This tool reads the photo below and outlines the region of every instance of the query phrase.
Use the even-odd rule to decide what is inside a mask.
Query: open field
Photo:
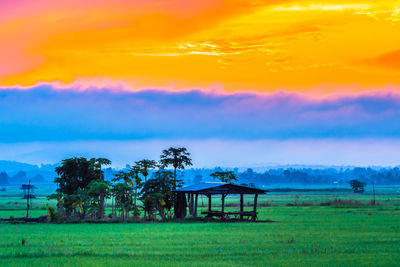
[[[395,207],[387,208],[377,207],[357,208],[308,207],[274,207],[262,209],[262,217],[277,221],[273,223],[203,223],[199,222],[189,223],[107,224],[0,224],[0,263],[4,266],[41,266],[122,265],[132,266],[159,265],[177,265],[181,266],[200,265],[220,265],[241,266],[245,265],[336,266],[365,266],[373,264],[379,266],[398,266],[400,259],[400,209]],[[25,246],[20,245],[22,238],[26,240]]]
[[[366,205],[372,195],[357,195],[351,194],[341,195],[317,193],[303,194],[269,194],[261,198],[259,203],[273,203],[273,207],[259,207],[259,219],[276,221],[272,223],[207,223],[191,220],[185,222],[161,223],[76,224],[0,224],[0,264],[4,266],[111,266],[115,265],[138,266],[152,265],[189,266],[193,265],[202,266],[222,265],[237,266],[251,265],[260,266],[279,266],[283,265],[296,266],[398,266],[400,261],[400,199],[395,190],[382,190],[378,192],[377,200],[380,206]],[[348,206],[318,206],[320,202],[331,200],[337,197],[344,199],[356,199],[365,205]],[[46,204],[47,200],[43,197],[33,201],[33,216],[46,214],[46,210],[42,209]],[[22,203],[19,209],[0,211],[0,217],[19,216],[24,215]],[[2,208],[14,206],[6,203],[19,199],[16,195],[12,201],[9,196],[0,198],[0,204]],[[312,202],[315,206],[286,206],[286,203]],[[237,197],[226,200],[234,207],[237,202]],[[23,202],[20,198],[17,202]]]

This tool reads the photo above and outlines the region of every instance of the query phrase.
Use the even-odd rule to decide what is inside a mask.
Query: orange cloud
[[[391,68],[396,69],[400,69],[400,49],[399,49],[379,56],[371,60],[367,60],[367,63],[369,63],[376,66]]]
[[[95,83],[102,81],[121,83],[133,90],[144,88],[164,88],[168,90],[179,90],[189,88],[222,88],[226,91],[250,91],[268,92],[281,89],[316,94],[315,88],[328,94],[357,83],[355,91],[383,87],[389,84],[400,84],[400,76],[392,68],[398,68],[399,51],[386,55],[387,51],[396,51],[400,45],[399,5],[395,0],[375,1],[367,0],[362,3],[354,1],[331,0],[315,2],[305,0],[291,1],[279,0],[275,1],[259,0],[252,1],[230,0],[174,1],[148,0],[84,1],[80,0],[62,1],[47,0],[33,1],[20,0],[14,1],[4,0],[0,5],[0,51],[5,52],[0,54],[0,86],[33,85],[42,82],[66,84],[91,81]],[[377,57],[373,55],[384,55],[376,59],[374,64],[357,64],[364,59]],[[376,69],[377,65],[391,67],[392,69]]]

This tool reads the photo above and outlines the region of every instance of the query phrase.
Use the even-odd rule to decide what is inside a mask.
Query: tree
[[[132,199],[133,199],[132,195],[133,191],[131,186],[130,186],[126,183],[117,183],[112,186],[112,191],[115,197],[116,206],[120,209],[122,216],[123,220],[128,216],[133,207],[133,203]]]
[[[173,182],[173,189],[175,190],[177,187],[177,169],[184,170],[186,166],[192,166],[192,161],[190,157],[190,154],[185,147],[181,147],[175,148],[171,147],[162,151],[162,155],[160,157],[160,163],[162,168],[166,168],[171,165],[174,169]],[[174,199],[174,216],[177,218],[183,218],[186,214],[186,199],[185,194],[176,194],[176,199]]]
[[[72,158],[66,159],[61,162],[61,166],[57,167],[54,171],[60,176],[54,179],[57,184],[57,196],[65,209],[66,215],[70,215],[73,213],[81,213],[78,208],[82,209],[83,214],[85,214],[86,210],[89,206],[90,199],[87,194],[87,191],[91,182],[96,180],[99,181],[104,181],[103,171],[101,169],[101,165],[109,163],[109,161],[105,159],[88,159],[81,157],[79,158],[76,157]],[[104,195],[102,192],[99,198],[102,212],[104,209]],[[82,203],[82,205],[77,205],[77,203]]]
[[[163,221],[167,220],[165,212],[171,210],[173,203],[173,191],[174,185],[173,178],[174,176],[172,172],[163,170],[158,170],[155,174],[153,179],[150,179],[144,183],[141,193],[142,195],[141,199],[144,204],[145,209],[150,217],[153,215],[156,209]]]
[[[358,180],[350,180],[349,183],[351,186],[354,193],[362,193],[364,192],[364,188],[366,184],[367,183],[362,182]]]
[[[144,159],[144,160],[139,161],[135,162],[135,163],[138,168],[139,166],[140,172],[144,177],[145,178],[145,182],[147,181],[147,177],[149,174],[149,169],[153,169],[158,167],[157,162],[153,160]]]
[[[130,173],[132,176],[134,180],[135,185],[135,189],[134,204],[136,208],[137,206],[137,202],[138,190],[142,184],[142,180],[139,175],[140,171],[140,167],[136,165],[130,169]]]
[[[193,183],[197,184],[195,183],[201,183],[202,181],[202,177],[203,179],[202,175],[196,175],[193,179]]]
[[[134,166],[127,172],[121,171],[115,175],[115,178],[111,181],[124,181],[125,186],[123,188],[121,185],[117,187],[115,193],[121,194],[125,194],[124,197],[119,198],[124,200],[119,201],[123,206],[122,210],[131,210],[130,207],[133,206],[133,208],[135,216],[138,215],[137,201],[138,189],[140,188],[142,179],[139,177],[140,169],[138,166]],[[131,198],[134,197],[134,201],[133,205],[129,204],[129,208],[127,202],[128,200],[124,198],[127,195],[131,196]],[[127,187],[129,187],[129,195],[127,192]],[[135,192],[133,193],[132,189],[135,189]]]
[[[187,166],[191,166],[192,165],[192,161],[190,157],[190,153],[189,152],[188,153],[186,148],[182,147],[176,148],[170,147],[169,149],[165,150],[162,151],[162,155],[160,157],[160,163],[163,168],[167,168],[168,166],[172,165],[174,169],[174,189],[176,189],[177,173],[177,169],[184,170],[186,165]]]
[[[98,180],[105,182],[104,181],[104,174],[102,170],[102,165],[111,165],[111,161],[109,159],[103,158],[91,158],[90,160],[91,166],[90,166],[95,172],[98,176]],[[104,193],[100,193],[99,198],[99,214],[98,216],[100,219],[104,217],[105,209],[104,199],[105,197]]]
[[[231,171],[226,171],[222,172],[218,171],[210,174],[210,176],[221,181],[221,182],[228,183],[232,183],[234,181],[238,181],[238,180],[235,174]]]
[[[90,198],[90,202],[91,213],[96,217],[101,220],[104,216],[104,198],[109,196],[110,192],[109,183],[105,181],[99,180],[94,180],[88,185],[87,194]]]

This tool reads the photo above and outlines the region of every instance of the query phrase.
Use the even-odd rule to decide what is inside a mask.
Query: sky
[[[32,163],[53,163],[70,156],[108,156],[117,167],[145,157],[158,158],[160,151],[170,146],[187,146],[192,152],[196,167],[227,166],[257,166],[272,164],[399,165],[400,140],[400,1],[361,1],[207,0],[101,0],[97,1],[87,0],[1,0],[0,8],[0,158]]]

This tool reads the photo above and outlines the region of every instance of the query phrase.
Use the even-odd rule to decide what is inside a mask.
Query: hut
[[[240,217],[240,219],[247,218],[251,218],[254,222],[257,217],[257,203],[258,195],[266,193],[266,190],[247,186],[218,182],[205,182],[176,189],[177,194],[187,194],[189,210],[189,214],[195,217],[197,216],[198,200],[198,195],[205,195],[208,199],[208,210],[202,213],[209,217],[216,217],[227,218],[230,216]],[[240,211],[225,211],[225,200],[226,196],[231,194],[240,195]],[[254,195],[254,200],[253,209],[250,211],[244,211],[244,195]],[[221,195],[221,210],[212,210],[212,195]],[[186,197],[181,198],[179,198],[186,201]],[[186,203],[183,203],[182,206],[186,206]]]

